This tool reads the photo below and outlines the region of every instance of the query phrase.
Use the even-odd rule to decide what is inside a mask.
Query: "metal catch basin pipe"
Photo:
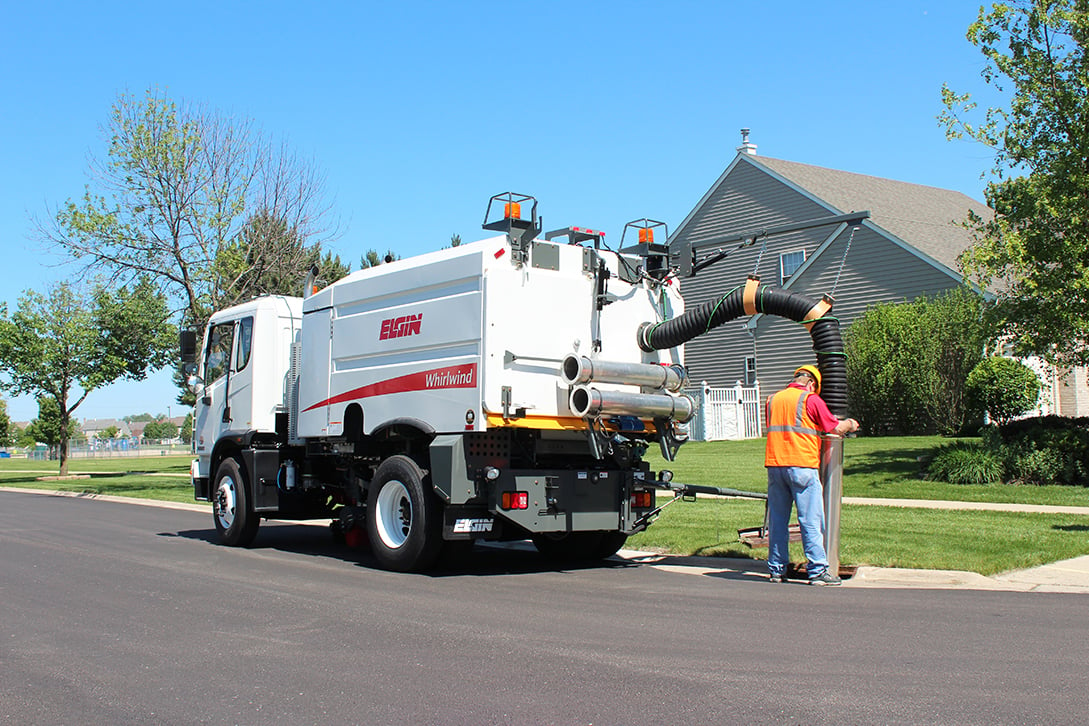
[[[573,413],[580,417],[607,415],[626,415],[657,418],[661,417],[670,418],[682,423],[689,421],[698,409],[695,400],[687,395],[651,394],[631,393],[620,391],[602,390],[591,386],[581,385],[574,388],[570,393],[569,404]]]
[[[835,575],[839,570],[840,518],[841,514],[844,443],[842,437],[830,435],[821,438],[819,475],[822,483],[825,518],[824,542],[830,571]]]
[[[637,385],[642,387],[667,390],[676,393],[684,389],[688,382],[687,373],[681,365],[663,365],[596,360],[570,353],[563,361],[561,367],[561,377],[566,384],[571,386],[588,384],[592,382]]]

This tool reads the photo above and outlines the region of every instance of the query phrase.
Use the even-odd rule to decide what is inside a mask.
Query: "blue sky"
[[[88,179],[88,158],[106,156],[102,128],[118,95],[162,88],[174,99],[204,103],[227,115],[253,119],[265,133],[283,140],[325,174],[328,195],[343,232],[333,249],[354,264],[368,247],[408,256],[443,247],[455,232],[467,241],[478,239],[488,197],[506,190],[535,195],[547,228],[577,225],[601,229],[616,243],[626,221],[647,217],[678,225],[733,158],[744,126],[761,155],[961,191],[981,201],[992,154],[977,144],[947,141],[937,122],[941,84],[984,97],[983,57],[964,37],[981,4],[962,0],[879,2],[478,2],[281,2],[40,2],[7,4],[0,40],[0,244],[4,260],[0,296],[12,308],[24,288],[41,289],[72,274],[35,241],[33,218],[46,219],[63,201],[80,196]],[[140,384],[121,384],[93,392],[75,413],[80,419],[181,411],[166,372]],[[33,419],[38,409],[29,396],[7,401],[13,420]]]

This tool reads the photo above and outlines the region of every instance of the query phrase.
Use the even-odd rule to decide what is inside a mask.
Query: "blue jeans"
[[[807,559],[807,575],[811,579],[819,576],[828,569],[827,555],[823,543],[825,526],[822,487],[817,469],[800,467],[767,467],[768,477],[768,529],[769,547],[768,566],[771,576],[784,576],[789,559],[789,522],[792,506],[796,504],[805,555]]]

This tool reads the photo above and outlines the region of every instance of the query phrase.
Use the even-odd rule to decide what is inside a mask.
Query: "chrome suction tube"
[[[602,390],[592,386],[578,385],[570,392],[569,403],[571,411],[579,417],[594,417],[604,415],[626,415],[650,418],[669,418],[682,423],[689,421],[697,410],[696,401],[686,394],[672,395],[667,393],[653,394],[632,393],[620,391]]]
[[[564,358],[561,367],[561,377],[567,385],[574,386],[588,384],[594,382],[633,385],[637,385],[645,388],[662,389],[675,393],[684,389],[688,382],[687,371],[680,365],[661,365],[649,363],[631,363],[597,360],[574,354],[570,354]]]

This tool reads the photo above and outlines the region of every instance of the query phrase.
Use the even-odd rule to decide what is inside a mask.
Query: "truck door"
[[[203,362],[203,391],[198,401],[195,431],[198,452],[209,452],[223,432],[231,429],[233,416],[230,389],[233,384],[232,365],[233,359],[239,359],[235,344],[241,321],[223,321],[213,325],[209,328]],[[252,332],[252,317],[248,319]],[[245,357],[248,363],[248,348]]]
[[[254,316],[247,316],[238,320],[235,326],[232,363],[227,384],[227,404],[230,418],[228,428],[235,431],[254,430],[254,367],[251,363],[254,323]]]

